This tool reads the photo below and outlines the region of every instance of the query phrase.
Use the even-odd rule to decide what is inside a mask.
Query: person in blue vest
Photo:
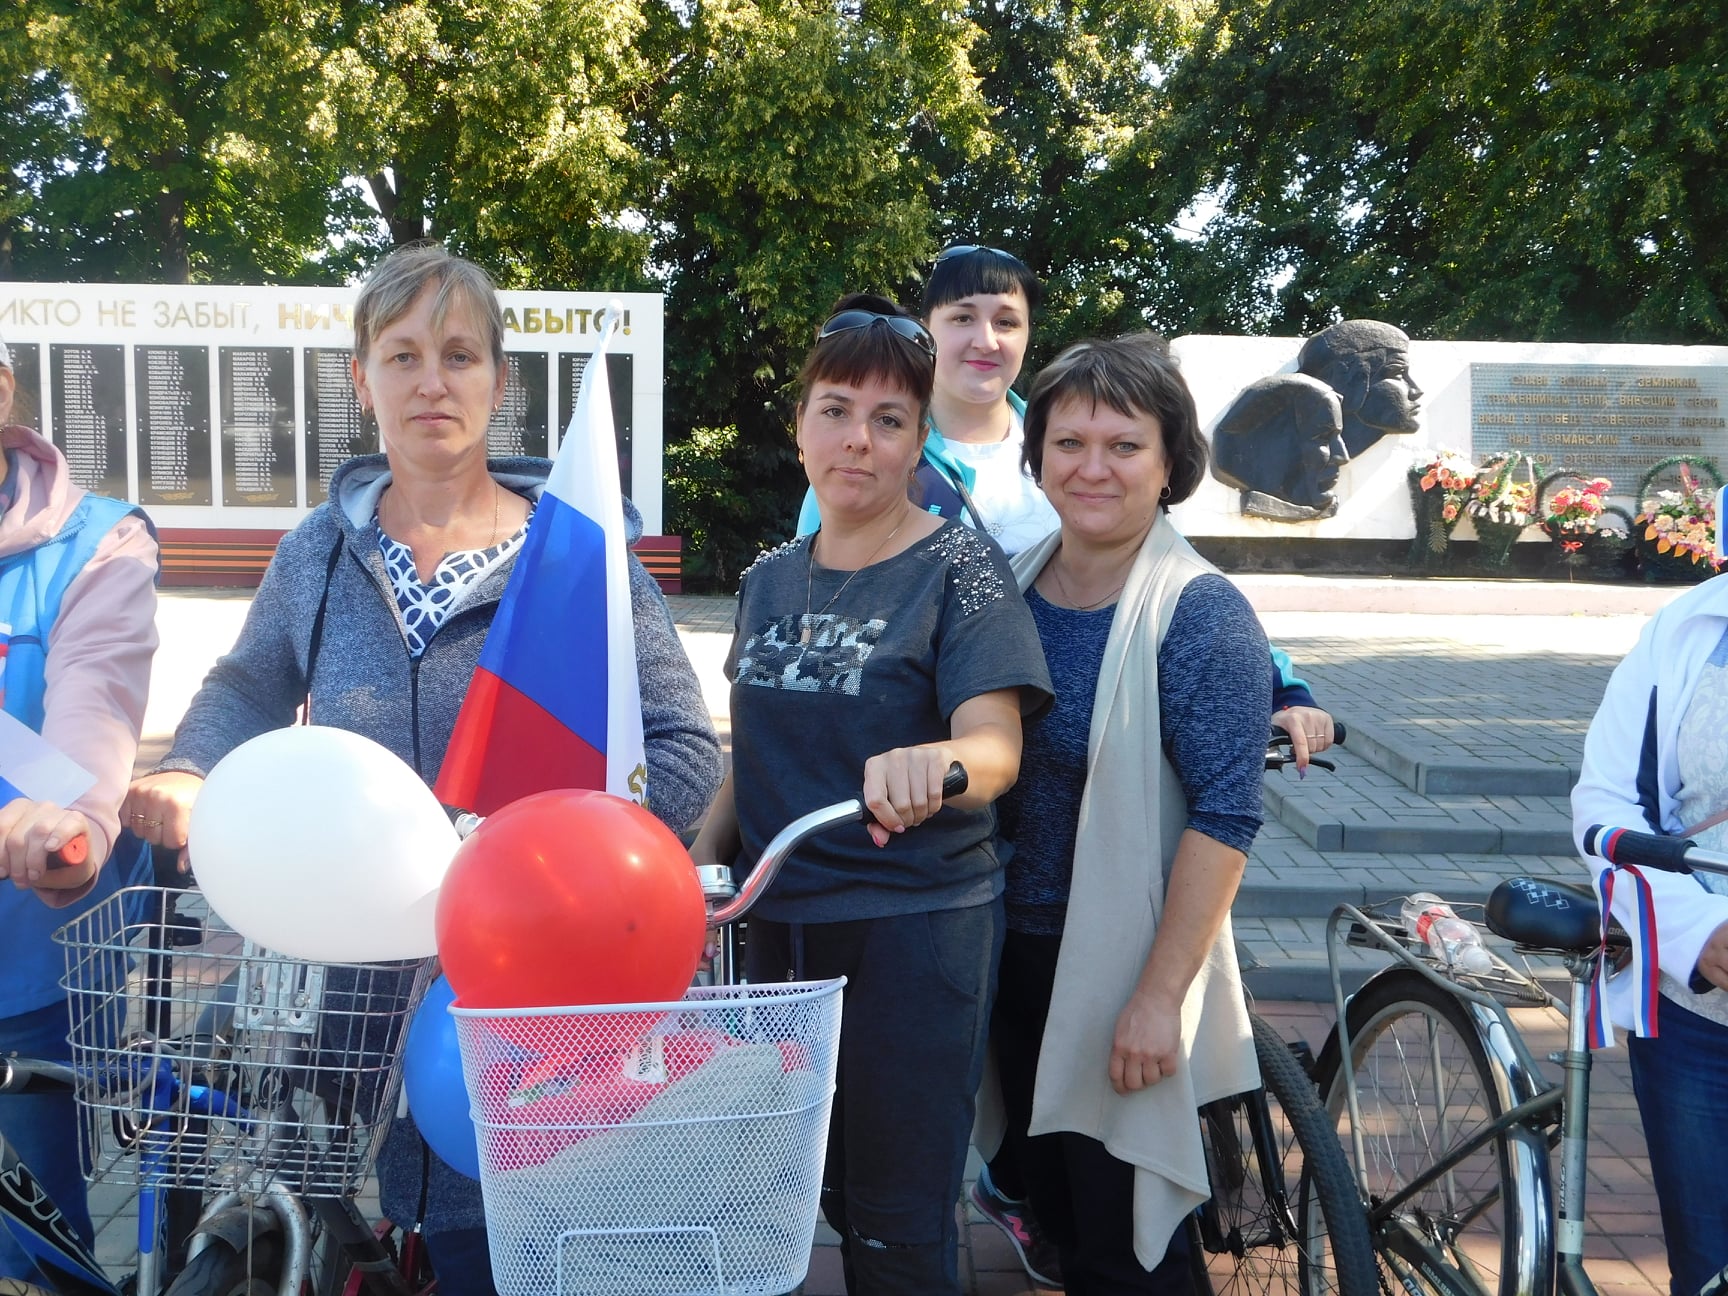
[[[6,345],[0,341],[0,627],[7,640],[0,661],[1,705],[95,777],[91,789],[66,806],[17,797],[0,806],[0,876],[12,884],[0,887],[0,1053],[69,1061],[67,995],[59,984],[64,961],[51,933],[124,885],[148,879],[149,851],[118,819],[141,733],[156,634],[157,541],[143,512],[130,504],[89,494],[72,482],[67,460],[45,436],[12,422],[16,383]],[[92,1240],[71,1094],[0,1095],[0,1131],[88,1243]],[[0,1278],[33,1278],[36,1270],[10,1238],[0,1236]],[[81,866],[49,868],[49,855],[81,834],[89,841],[88,857]]]

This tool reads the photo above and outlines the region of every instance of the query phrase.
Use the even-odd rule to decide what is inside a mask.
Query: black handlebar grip
[[[953,761],[944,778],[941,788],[942,797],[947,800],[965,793],[969,786],[969,776],[963,765],[958,761]]]
[[[1341,722],[1335,720],[1333,734],[1333,744],[1342,745],[1346,742],[1347,732],[1346,726]]]
[[[1687,852],[1696,848],[1697,842],[1686,838],[1669,837],[1626,829],[1593,825],[1586,833],[1584,839],[1585,852],[1618,865],[1628,865],[1690,875],[1694,871],[1685,859]]]

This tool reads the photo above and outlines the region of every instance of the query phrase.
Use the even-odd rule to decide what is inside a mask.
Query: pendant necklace
[[[1111,589],[1102,597],[1090,603],[1082,604],[1075,600],[1064,581],[1059,567],[1053,562],[1049,564],[1049,569],[1055,578],[1058,589],[1065,600],[1073,610],[1090,611],[1099,608],[1108,600],[1116,596],[1125,586],[1126,578]]]
[[[861,570],[871,565],[903,527],[912,510],[908,505],[899,522],[875,548],[860,567],[851,572],[835,592],[815,614],[816,618],[825,615]],[[813,576],[815,535],[812,535],[808,551],[806,608],[801,621],[800,646],[809,646],[813,631],[813,619],[811,611]]]

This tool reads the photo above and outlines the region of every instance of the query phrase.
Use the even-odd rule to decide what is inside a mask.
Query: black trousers
[[[792,925],[751,919],[746,961],[751,982],[846,977],[838,1073],[824,1174],[823,1213],[839,1234],[847,1291],[854,1296],[959,1296],[956,1211],[982,1067],[984,1040],[1004,924],[1001,900],[977,907],[837,923]]]
[[[999,1068],[1012,1157],[1018,1163],[1032,1209],[1059,1253],[1067,1292],[1074,1296],[1194,1296],[1186,1231],[1179,1227],[1163,1260],[1150,1272],[1140,1265],[1133,1250],[1133,1166],[1112,1157],[1101,1142],[1073,1132],[1028,1136],[1039,1053],[1049,1010],[1061,937],[1007,933],[990,1030]],[[1106,1068],[1109,1057],[1099,1057],[1097,1066]]]

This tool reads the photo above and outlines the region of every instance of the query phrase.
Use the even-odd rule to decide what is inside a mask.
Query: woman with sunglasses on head
[[[1023,401],[1011,388],[1019,375],[1030,339],[1032,313],[1042,300],[1042,283],[1020,259],[996,248],[955,243],[937,255],[923,298],[924,321],[937,346],[937,361],[931,403],[931,424],[910,495],[919,506],[944,518],[956,518],[992,536],[1010,557],[1056,527],[1056,516],[1020,463]],[[822,518],[815,490],[807,492],[798,525],[800,535],[816,529]]]
[[[1022,718],[1049,703],[1048,676],[1032,623],[999,549],[962,525],[915,508],[906,493],[923,445],[936,349],[924,328],[883,298],[855,294],[840,300],[803,366],[797,410],[797,446],[824,516],[819,531],[763,554],[741,579],[734,643],[728,657],[735,763],[691,852],[698,865],[752,861],[778,828],[816,807],[862,794],[876,822],[827,834],[801,849],[753,912],[745,965],[752,982],[846,976],[848,985],[823,1196],[824,1213],[838,1233],[849,1293],[959,1293],[955,1215],[982,1062],[986,1018],[1003,930],[1002,872],[993,849],[991,804],[1017,777]],[[941,781],[954,760],[969,771],[969,790],[944,803]]]

